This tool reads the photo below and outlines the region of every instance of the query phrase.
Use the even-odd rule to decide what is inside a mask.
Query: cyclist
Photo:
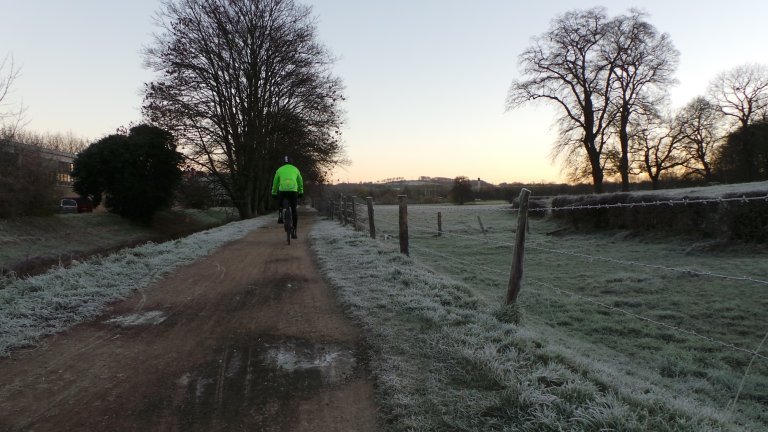
[[[278,223],[283,223],[282,216],[282,204],[285,199],[291,205],[293,224],[293,229],[292,238],[297,239],[297,223],[298,219],[297,212],[297,207],[298,199],[303,197],[303,180],[300,171],[292,164],[292,160],[288,155],[283,158],[283,165],[275,171],[271,195],[277,200],[280,210],[278,218]]]

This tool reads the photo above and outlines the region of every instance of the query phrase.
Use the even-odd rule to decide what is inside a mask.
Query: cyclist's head
[[[288,164],[292,163],[293,162],[291,157],[286,155],[286,156],[283,157],[283,163]]]

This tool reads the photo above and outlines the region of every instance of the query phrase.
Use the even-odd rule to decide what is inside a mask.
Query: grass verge
[[[160,242],[190,234],[194,232],[220,225],[234,220],[232,209],[222,208],[214,208],[206,210],[187,209],[162,211],[155,215],[152,226],[148,227],[135,224],[117,215],[107,213],[59,214],[48,217],[37,217],[6,219],[0,219],[0,274],[14,273],[18,275],[32,275],[42,273],[53,265],[66,265],[73,259],[80,260],[91,255],[111,253],[124,247],[134,246],[147,241]]]

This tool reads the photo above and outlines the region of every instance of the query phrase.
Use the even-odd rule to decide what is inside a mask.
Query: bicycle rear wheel
[[[291,238],[293,231],[293,220],[292,211],[290,206],[291,205],[284,201],[283,218],[284,226],[286,234],[287,244],[290,245]]]

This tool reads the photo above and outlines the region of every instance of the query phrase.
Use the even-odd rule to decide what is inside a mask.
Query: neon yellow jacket
[[[290,164],[285,164],[276,171],[273,182],[272,191],[272,195],[277,195],[279,191],[289,191],[298,192],[298,194],[303,194],[304,190],[303,185],[303,179],[298,168]]]

